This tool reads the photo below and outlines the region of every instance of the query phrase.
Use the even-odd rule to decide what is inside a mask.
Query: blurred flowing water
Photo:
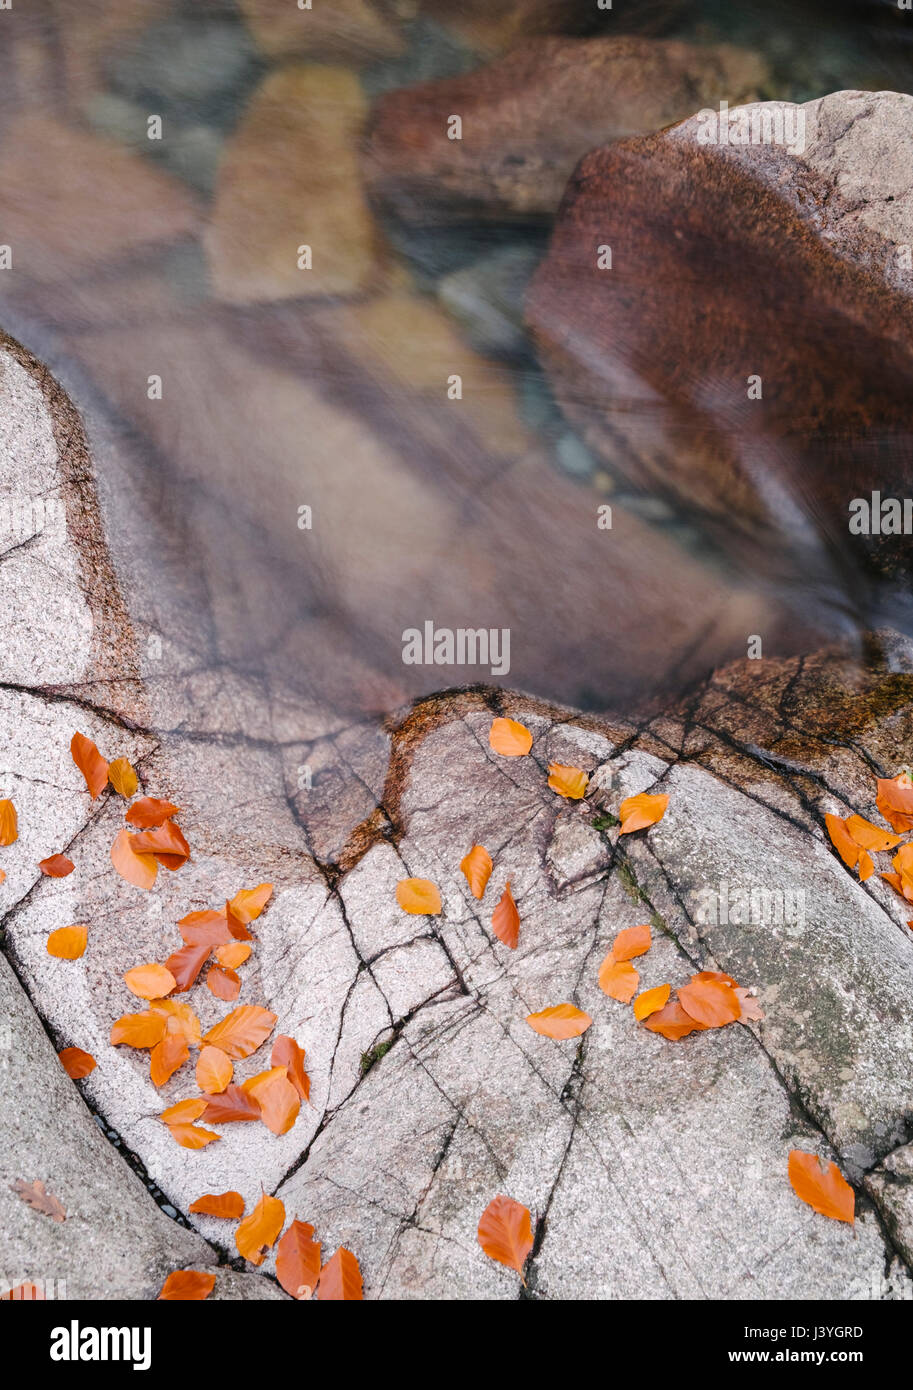
[[[772,76],[764,96],[803,101],[842,88],[913,90],[913,31],[887,5],[790,3],[621,4],[513,4],[516,26],[498,25],[476,0],[409,0],[299,12],[290,4],[105,0],[17,5],[0,16],[0,242],[13,246],[13,269],[0,275],[1,324],[55,371],[87,418],[115,553],[143,639],[145,674],[226,668],[346,712],[380,712],[435,688],[492,681],[589,708],[641,709],[679,692],[716,664],[745,654],[750,635],[763,635],[765,656],[799,651],[860,624],[852,578],[802,584],[756,554],[743,566],[709,544],[691,515],[642,489],[591,450],[558,408],[523,322],[523,292],[549,241],[548,218],[401,222],[364,192],[359,160],[374,101],[411,83],[469,72],[536,32],[639,33],[737,45],[764,55]],[[435,627],[510,630],[510,671],[494,676],[482,665],[404,665],[403,632]],[[317,261],[332,242],[340,283],[303,289],[297,246],[311,243]],[[321,41],[301,44],[289,27],[319,15]],[[599,506],[612,506],[612,531],[598,529]],[[262,97],[271,82],[284,126]],[[453,375],[462,378],[462,400],[447,396]]]

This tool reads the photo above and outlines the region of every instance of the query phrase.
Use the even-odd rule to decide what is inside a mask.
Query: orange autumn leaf
[[[158,828],[139,832],[133,837],[132,848],[135,854],[152,854],[160,865],[173,872],[181,867],[190,856],[190,848],[179,826],[173,820],[167,820]]]
[[[644,991],[634,1000],[633,1007],[634,1016],[638,1021],[642,1021],[663,1008],[668,1001],[671,991],[671,985],[665,984]]]
[[[648,827],[659,822],[665,814],[669,799],[668,794],[641,794],[623,799],[619,811],[621,822],[620,835],[631,833]]]
[[[859,857],[860,847],[850,834],[842,817],[828,812],[825,816],[825,823],[828,834],[834,847],[847,867],[851,869],[855,868]]]
[[[494,935],[511,949],[516,949],[518,945],[520,919],[518,911],[510,889],[510,881],[508,880],[501,898],[493,912],[491,924]]]
[[[851,814],[844,822],[847,830],[856,844],[865,850],[873,852],[881,852],[894,847],[899,843],[899,837],[873,824],[857,814]]]
[[[285,1219],[285,1208],[280,1200],[264,1193],[254,1210],[241,1221],[235,1233],[235,1242],[240,1255],[255,1265],[260,1265],[264,1258],[266,1250],[273,1245],[282,1229]]]
[[[829,1162],[823,1171],[818,1156],[798,1150],[789,1152],[788,1167],[789,1180],[797,1196],[816,1211],[831,1219],[854,1224],[855,1197],[853,1190],[843,1177],[835,1163]]]
[[[71,960],[81,957],[86,949],[88,929],[83,925],[74,925],[57,929],[50,934],[47,941],[47,950],[49,955],[57,958]]]
[[[129,807],[125,813],[125,821],[139,829],[151,829],[159,826],[174,815],[179,813],[181,808],[168,801],[150,797],[141,797]]]
[[[110,1035],[110,1041],[112,1045],[123,1044],[142,1049],[154,1047],[164,1038],[166,1030],[166,1018],[150,1011],[124,1015],[113,1024]]]
[[[409,878],[398,882],[396,889],[396,899],[400,907],[408,913],[418,915],[435,915],[441,912],[442,906],[440,893],[436,885],[429,880],[420,878]]]
[[[190,1097],[173,1105],[162,1112],[158,1118],[167,1125],[191,1123],[200,1118],[206,1108],[207,1102],[206,1097]]]
[[[179,1145],[191,1150],[198,1150],[204,1148],[211,1143],[219,1140],[221,1136],[213,1132],[190,1123],[168,1124],[169,1132]]]
[[[156,1088],[164,1085],[170,1078],[189,1058],[189,1050],[187,1042],[182,1034],[166,1034],[161,1042],[155,1045],[150,1054],[150,1077]]]
[[[128,800],[134,796],[138,788],[138,776],[129,761],[123,756],[112,761],[108,768],[108,780],[116,792]]]
[[[874,874],[874,864],[868,852],[864,849],[860,849],[859,862],[858,869],[860,882],[864,882]]]
[[[598,981],[600,987],[605,994],[621,1003],[629,1003],[637,992],[640,978],[636,969],[627,961],[620,962],[615,959],[614,952],[610,951],[605,958],[599,970]]]
[[[199,1046],[201,1039],[201,1027],[198,1017],[188,1003],[168,998],[150,1001],[150,1011],[155,1015],[161,1015],[165,1020],[167,1033],[181,1033],[191,1046]]]
[[[505,757],[518,757],[527,755],[532,747],[533,737],[529,729],[517,721],[507,718],[496,718],[492,723],[489,734],[489,745],[495,753]]]
[[[175,992],[180,993],[188,991],[195,982],[203,966],[211,954],[210,944],[186,944],[167,958],[164,966],[175,978]]]
[[[256,1099],[243,1088],[235,1084],[228,1084],[223,1092],[211,1094],[208,1098],[203,1116],[207,1123],[225,1123],[254,1122],[260,1120],[260,1109]]]
[[[216,958],[220,965],[230,970],[236,970],[250,957],[252,947],[247,943],[242,941],[232,941],[217,948],[215,952]]]
[[[664,1007],[650,1015],[645,1021],[644,1026],[647,1030],[658,1033],[670,1040],[678,1040],[695,1031],[704,1031],[706,1026],[698,1022],[685,1012],[678,1000],[676,999],[668,1002]]]
[[[304,1101],[309,1101],[310,1079],[304,1067],[305,1051],[294,1039],[286,1035],[280,1035],[274,1042],[271,1055],[271,1066],[285,1066],[289,1080]]]
[[[208,1045],[202,1048],[196,1065],[195,1076],[200,1090],[208,1094],[222,1093],[232,1081],[233,1073],[233,1065],[231,1059],[219,1048]]]
[[[3,798],[0,802],[0,846],[5,847],[14,843],[18,837],[18,822],[17,815],[13,801]]]
[[[239,916],[235,913],[230,901],[226,901],[224,910],[225,922],[230,938],[243,942],[253,941],[253,935]]]
[[[232,1060],[239,1060],[253,1053],[265,1040],[277,1022],[277,1015],[258,1005],[244,1005],[235,1009],[205,1034],[202,1041],[221,1048]]]
[[[96,1067],[96,1062],[93,1056],[87,1052],[77,1047],[69,1047],[61,1050],[58,1054],[59,1059],[67,1074],[72,1079],[81,1079],[89,1075]]]
[[[176,1301],[201,1301],[206,1299],[215,1285],[216,1277],[215,1273],[193,1270],[181,1270],[168,1275],[157,1300]]]
[[[534,1243],[529,1210],[517,1201],[499,1194],[488,1204],[479,1221],[477,1233],[478,1242],[488,1257],[513,1269],[519,1274],[524,1285],[523,1270]]]
[[[900,774],[893,779],[877,779],[877,787],[876,804],[879,811],[889,823],[895,832],[903,833],[913,829],[913,784],[907,774]]]
[[[111,848],[110,855],[114,867],[121,877],[135,886],[145,890],[151,889],[155,882],[158,870],[158,863],[152,855],[136,853],[133,846],[135,838],[126,829],[122,829],[116,836]]]
[[[733,988],[722,980],[693,980],[677,991],[678,999],[686,1014],[705,1028],[717,1028],[738,1020],[741,1015],[741,1006]]]
[[[206,985],[213,995],[220,1000],[231,1002],[239,996],[241,983],[240,978],[235,971],[223,967],[219,965],[211,965],[206,977]]]
[[[298,1092],[287,1076],[286,1067],[279,1065],[245,1082],[243,1087],[256,1101],[260,1108],[260,1117],[265,1125],[277,1136],[287,1133],[293,1126],[300,1110],[301,1099]]]
[[[590,1016],[569,1003],[564,1003],[527,1016],[526,1020],[530,1027],[538,1033],[551,1038],[561,1040],[579,1036],[588,1029],[592,1021]]]
[[[102,756],[94,743],[80,732],[73,734],[70,747],[73,760],[84,776],[89,794],[93,800],[97,798],[107,785],[109,764]]]
[[[626,962],[647,952],[651,946],[652,938],[651,928],[649,924],[644,924],[624,929],[616,935],[612,948],[612,954],[617,962]]]
[[[481,844],[474,844],[470,850],[460,863],[460,868],[466,879],[473,896],[480,901],[483,897],[485,890],[493,869],[493,861],[487,850]]]
[[[279,1241],[276,1253],[276,1276],[282,1288],[296,1300],[307,1300],[312,1296],[321,1272],[321,1244],[314,1240],[314,1226],[295,1219]]]
[[[125,973],[123,979],[128,989],[138,997],[148,1000],[163,998],[174,990],[176,982],[170,971],[164,966],[158,963],[151,963],[135,967]]]
[[[67,876],[74,870],[75,866],[71,860],[62,854],[56,854],[39,861],[38,867],[41,873],[46,876],[56,878],[62,878]]]
[[[204,1214],[227,1219],[238,1219],[244,1215],[244,1201],[242,1195],[234,1190],[230,1190],[220,1194],[205,1194],[191,1203],[188,1210],[193,1214]]]
[[[576,767],[550,762],[548,769],[548,786],[559,795],[569,800],[578,800],[583,798],[587,789],[589,777],[585,771]]]
[[[897,873],[889,872],[884,872],[880,876],[899,892],[908,901],[913,902],[913,881]]]
[[[318,1280],[317,1296],[319,1301],[363,1301],[363,1282],[357,1258],[347,1248],[340,1248],[322,1269]]]
[[[0,870],[0,886],[6,879],[6,871],[1,869]]]
[[[246,925],[257,918],[260,914],[272,895],[273,887],[271,883],[263,883],[252,889],[241,889],[230,902],[232,912],[242,924]]]

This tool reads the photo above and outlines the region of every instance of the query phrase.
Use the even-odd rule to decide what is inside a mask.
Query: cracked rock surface
[[[4,791],[20,809],[20,839],[3,851],[4,1009],[10,1040],[0,1101],[0,1269],[8,1280],[63,1278],[85,1296],[153,1297],[171,1268],[219,1266],[216,1297],[278,1297],[271,1256],[259,1272],[236,1268],[231,1224],[187,1213],[199,1194],[237,1188],[250,1208],[263,1188],[282,1197],[288,1215],[314,1224],[327,1252],[345,1244],[359,1256],[368,1298],[517,1298],[518,1278],[484,1256],[475,1239],[479,1215],[498,1191],[530,1207],[536,1235],[526,1295],[536,1298],[909,1298],[913,1224],[909,1203],[913,942],[899,898],[876,878],[861,886],[831,851],[822,829],[827,810],[875,817],[874,776],[895,773],[910,745],[913,647],[889,633],[874,639],[863,666],[832,650],[804,660],[742,663],[717,673],[686,702],[644,723],[582,716],[524,696],[480,689],[434,696],[392,715],[381,730],[206,672],[153,693],[135,675],[143,596],[119,594],[99,521],[80,530],[78,506],[58,531],[8,554],[24,604],[41,616],[32,642],[25,619],[0,671]],[[121,981],[130,966],[164,958],[178,946],[177,919],[266,879],[276,886],[242,975],[240,1002],[265,1004],[306,1050],[312,1092],[293,1129],[279,1139],[260,1124],[223,1126],[220,1141],[197,1153],[177,1147],[157,1114],[196,1090],[189,1065],[156,1090],[145,1053],[108,1045],[111,1021],[137,1005]],[[655,944],[638,963],[644,988],[719,967],[757,990],[766,1021],[696,1034],[676,1044],[636,1027],[630,1010],[600,993],[597,969],[619,929],[650,920]],[[68,751],[75,728],[136,765],[146,791],[177,802],[193,858],[146,894],[118,878],[108,856],[124,805],[110,790],[91,803]],[[4,496],[31,486],[16,459],[41,458],[40,489],[66,496],[81,435],[60,436],[63,405],[29,359],[4,351]],[[792,1147],[835,1158],[857,1189],[855,1228],[825,1220],[796,1199],[785,1174]],[[557,1043],[531,1031],[526,1014],[571,1000],[594,1018],[583,1038]],[[620,800],[647,789],[670,794],[667,816],[646,834],[618,838]],[[535,736],[530,757],[502,760],[487,745],[494,713],[520,718]],[[408,916],[396,906],[395,885],[408,875],[434,879],[444,904],[437,917]],[[62,1224],[29,1209],[8,1191],[17,1178],[43,1180],[70,1213]],[[515,953],[492,936],[490,915],[509,878],[522,920]],[[470,895],[458,862],[474,842],[487,846],[496,864],[482,903]],[[546,786],[549,761],[578,765],[591,775],[585,800],[565,803]],[[50,958],[47,933],[75,921],[89,925],[89,948],[77,962]],[[99,1064],[83,1082],[69,1082],[52,1053],[82,1046]],[[737,890],[768,892],[766,920],[737,921]],[[206,1029],[228,1010],[199,983],[188,997]],[[62,850],[77,864],[67,879],[42,879],[36,862]],[[235,1065],[239,1082],[267,1065],[262,1052]],[[83,468],[81,506],[94,507],[91,471]],[[310,758],[312,786],[296,774]]]

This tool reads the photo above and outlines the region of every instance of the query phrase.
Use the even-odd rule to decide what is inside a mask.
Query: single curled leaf
[[[487,850],[481,844],[475,844],[461,861],[460,868],[464,875],[474,897],[479,900],[483,898],[485,890],[493,869],[493,861]]]

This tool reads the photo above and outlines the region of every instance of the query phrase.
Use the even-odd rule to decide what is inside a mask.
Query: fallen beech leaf
[[[864,882],[874,874],[874,864],[868,852],[864,849],[860,849],[859,862],[859,876],[860,882]]]
[[[741,1021],[764,1021],[765,1016],[756,997],[747,988],[735,987],[735,993],[741,1006]]]
[[[95,1070],[97,1063],[91,1054],[77,1047],[69,1047],[61,1050],[58,1054],[59,1059],[66,1072],[71,1079],[82,1079]]]
[[[512,1268],[519,1274],[524,1285],[523,1269],[534,1244],[529,1210],[517,1201],[499,1194],[487,1206],[478,1224],[477,1238],[482,1249],[489,1258]]]
[[[137,1013],[124,1015],[111,1026],[110,1042],[114,1045],[122,1044],[142,1049],[155,1047],[164,1037],[166,1030],[166,1018],[152,1011],[146,1011]]]
[[[854,1224],[855,1197],[853,1190],[843,1177],[835,1163],[829,1162],[823,1170],[818,1156],[793,1149],[789,1154],[788,1165],[789,1180],[798,1197],[819,1213],[832,1219]]]
[[[212,1094],[207,1101],[206,1109],[202,1117],[208,1123],[225,1123],[258,1121],[260,1117],[260,1109],[255,1098],[240,1086],[233,1084],[228,1084],[223,1092]]]
[[[67,876],[74,870],[75,866],[71,860],[62,854],[55,854],[39,862],[38,867],[41,873],[46,876],[56,878],[62,878]]]
[[[616,936],[612,948],[612,954],[617,962],[626,962],[647,952],[651,946],[652,938],[651,928],[649,923],[621,930]]]
[[[238,1219],[244,1215],[244,1201],[241,1194],[232,1189],[221,1194],[206,1194],[195,1200],[189,1207],[189,1212],[193,1214],[204,1214],[227,1219]]]
[[[900,774],[893,779],[877,779],[877,789],[876,804],[879,811],[889,823],[895,832],[903,833],[913,829],[913,784],[907,774]]]
[[[899,837],[873,824],[857,814],[851,814],[845,821],[846,828],[854,841],[863,849],[873,852],[880,852],[895,847],[899,842]]]
[[[481,900],[493,869],[493,862],[487,850],[481,844],[474,844],[471,849],[461,861],[460,867],[475,898]]]
[[[24,1203],[41,1214],[49,1216],[57,1223],[63,1223],[66,1219],[66,1211],[58,1199],[52,1194],[48,1192],[43,1181],[37,1179],[30,1183],[18,1178],[11,1185],[11,1189]]]
[[[620,835],[631,833],[659,822],[665,814],[669,798],[667,794],[652,794],[642,793],[623,800],[619,810],[619,815],[621,820]]]
[[[310,1081],[304,1066],[305,1052],[294,1039],[286,1035],[281,1035],[276,1038],[272,1049],[271,1058],[272,1066],[285,1066],[288,1078],[303,1100],[309,1101]]]
[[[6,871],[0,868],[0,886],[6,879]]]
[[[150,963],[145,965],[134,967],[123,976],[124,982],[129,990],[140,998],[150,1000],[162,998],[174,990],[176,983],[174,977],[166,967],[158,963]]]
[[[493,912],[491,924],[495,936],[511,949],[516,949],[518,945],[520,917],[510,889],[510,881],[508,880],[501,898]]]
[[[233,1065],[231,1059],[219,1048],[207,1045],[201,1051],[196,1066],[196,1080],[200,1090],[208,1094],[222,1093],[232,1081],[233,1073]]]
[[[534,1031],[548,1037],[561,1040],[579,1036],[588,1029],[592,1021],[590,1016],[569,1003],[564,1003],[527,1016],[526,1021]]]
[[[186,944],[170,956],[165,963],[165,967],[175,979],[175,992],[180,993],[188,991],[195,982],[203,966],[211,955],[211,946],[205,943],[200,945]]]
[[[6,847],[14,843],[18,837],[18,825],[17,814],[13,802],[8,799],[1,799],[0,804],[0,846]]]
[[[206,985],[214,996],[224,1001],[232,1001],[238,997],[241,983],[240,978],[234,971],[218,965],[212,965],[207,973]]]
[[[178,926],[185,944],[199,946],[205,944],[212,948],[232,943],[232,937],[224,911],[209,910],[192,912],[179,921]]]
[[[428,879],[409,878],[398,882],[396,889],[396,899],[401,908],[408,913],[418,915],[435,915],[440,913],[442,909],[440,893],[436,885]]]
[[[218,1140],[222,1137],[213,1132],[193,1124],[180,1123],[167,1125],[172,1136],[179,1145],[191,1150],[198,1150],[204,1148],[209,1144]]]
[[[298,1301],[307,1300],[312,1296],[321,1272],[321,1244],[314,1240],[314,1226],[295,1219],[283,1235],[277,1247],[275,1267],[277,1279],[285,1291]]]
[[[150,1055],[150,1076],[154,1085],[159,1087],[165,1084],[170,1078],[189,1058],[189,1050],[187,1042],[182,1034],[166,1034],[162,1041],[153,1048]]]
[[[280,1065],[244,1083],[243,1089],[251,1095],[260,1107],[260,1118],[267,1128],[278,1136],[286,1133],[292,1128],[299,1113],[301,1101],[298,1091],[288,1078],[286,1068]]]
[[[633,1007],[634,1016],[638,1021],[642,1021],[654,1013],[662,1009],[667,1002],[671,992],[671,985],[664,984],[644,991],[634,1000]]]
[[[235,1061],[252,1054],[265,1040],[277,1022],[277,1015],[258,1005],[244,1005],[235,1009],[205,1034],[202,1041],[219,1047]]]
[[[520,722],[507,718],[494,718],[489,734],[489,744],[493,751],[503,757],[518,757],[527,755],[532,747],[533,737],[530,731]]]
[[[226,901],[224,912],[227,929],[231,938],[240,942],[250,942],[254,937],[242,920],[234,911],[230,901]]]
[[[202,1116],[207,1104],[207,1097],[190,1097],[173,1105],[162,1112],[158,1118],[167,1125],[182,1124],[186,1123],[191,1124]]]
[[[72,757],[76,765],[84,776],[89,794],[93,800],[97,798],[107,785],[109,764],[102,756],[94,743],[80,732],[73,734],[70,747]]]
[[[678,1000],[688,1015],[706,1028],[717,1028],[739,1019],[741,1015],[741,1006],[733,988],[721,980],[693,980],[677,991]]]
[[[881,877],[895,888],[897,892],[901,893],[906,900],[913,902],[913,882],[899,874],[891,872],[883,872]]]
[[[363,1283],[358,1261],[352,1252],[345,1248],[340,1248],[321,1270],[317,1288],[318,1301],[363,1301]]]
[[[201,1039],[201,1027],[198,1017],[188,1003],[168,998],[150,1001],[150,1010],[155,1015],[160,1015],[165,1019],[166,1033],[182,1033],[190,1046],[199,1046]]]
[[[860,848],[847,829],[844,819],[832,813],[827,813],[825,817],[825,823],[828,834],[834,847],[847,867],[851,869],[855,867],[858,861]]]
[[[166,800],[162,800],[150,797],[142,797],[132,804],[125,813],[125,821],[139,829],[151,829],[159,826],[174,815],[179,813],[181,808]]]
[[[135,886],[145,890],[151,889],[155,882],[158,870],[158,863],[152,855],[137,854],[132,846],[136,837],[131,835],[127,830],[123,829],[116,836],[111,848],[110,856],[115,869],[124,879]]]
[[[669,1001],[662,1009],[655,1012],[645,1021],[644,1026],[647,1030],[659,1033],[669,1040],[678,1040],[695,1031],[704,1031],[706,1027],[687,1014],[677,999]]]
[[[267,1249],[272,1246],[282,1229],[286,1217],[283,1202],[265,1193],[252,1212],[240,1222],[235,1234],[236,1246],[241,1256],[255,1265],[261,1265]]]
[[[160,865],[172,871],[179,869],[190,856],[190,848],[182,832],[174,821],[168,819],[158,828],[137,833],[133,838],[132,848],[135,854],[152,854]]]
[[[70,960],[80,958],[86,949],[88,929],[83,925],[74,925],[57,929],[50,934],[47,941],[47,950],[50,955],[57,958]]]
[[[598,979],[599,986],[606,995],[622,1003],[630,1003],[638,990],[640,978],[637,970],[627,961],[620,962],[615,959],[613,951],[609,951],[599,970]]]
[[[587,790],[589,775],[583,770],[576,767],[550,762],[548,769],[548,786],[559,795],[567,799],[578,800],[583,798]]]
[[[158,1301],[201,1301],[206,1299],[215,1285],[216,1277],[215,1273],[193,1270],[182,1270],[174,1272],[168,1276],[158,1296]]]
[[[248,959],[251,953],[251,947],[248,943],[241,941],[233,941],[217,948],[215,952],[216,958],[219,964],[227,969],[234,971]]]
[[[138,788],[138,777],[127,758],[121,757],[111,762],[108,768],[108,780],[116,792],[128,800],[134,796]]]
[[[234,915],[245,925],[256,919],[260,914],[272,895],[273,887],[271,883],[263,883],[252,889],[241,889],[230,902],[231,909]]]

